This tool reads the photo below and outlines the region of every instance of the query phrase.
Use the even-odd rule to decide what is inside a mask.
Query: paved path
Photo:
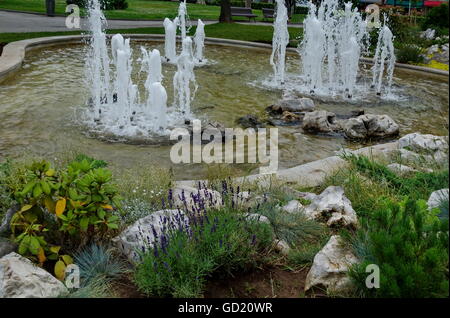
[[[65,24],[66,18],[57,16],[55,17],[48,17],[44,15],[23,13],[14,12],[0,11],[0,33],[36,32],[47,32],[68,31],[72,31],[77,29],[68,29]],[[163,27],[163,21],[141,21],[119,20],[108,20],[108,29],[123,29],[132,28],[155,27]],[[81,19],[81,29],[86,31],[87,27],[86,19]],[[215,21],[204,21],[205,24],[210,24],[215,23]],[[192,22],[196,25],[196,20]]]

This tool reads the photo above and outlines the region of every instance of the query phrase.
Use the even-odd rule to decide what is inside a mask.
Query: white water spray
[[[276,0],[277,3],[276,8],[276,17],[273,25],[274,29],[272,44],[272,53],[270,57],[270,64],[272,65],[274,72],[274,80],[277,85],[284,84],[285,78],[285,68],[286,48],[289,42],[289,35],[287,25],[288,20],[287,9],[284,3],[284,0]]]
[[[194,34],[195,52],[194,56],[195,58],[197,63],[202,63],[204,59],[203,54],[204,47],[205,33],[204,29],[205,25],[200,19],[198,19],[196,31],[195,36]]]
[[[165,53],[164,51],[165,57],[167,62],[175,62],[177,57],[176,50],[176,33],[178,21],[176,17],[172,22],[169,18],[165,18],[163,23],[165,30]]]
[[[386,90],[388,94],[390,93],[395,65],[396,58],[395,58],[393,41],[394,37],[391,31],[387,25],[385,25],[380,29],[379,33],[377,45],[374,57],[374,64],[372,68],[373,77],[372,82],[372,87],[375,88],[377,95],[381,95],[383,78],[384,72],[387,64],[386,75]]]
[[[194,61],[192,49],[192,40],[190,37],[186,37],[182,43],[182,51],[180,55],[177,60],[177,70],[175,74],[173,79],[175,102],[175,106],[180,113],[186,118],[190,118],[191,114],[190,105],[192,97],[191,90],[191,82],[194,86],[194,95],[197,88],[194,72]]]

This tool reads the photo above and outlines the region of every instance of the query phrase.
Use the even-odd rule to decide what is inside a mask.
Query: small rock
[[[277,240],[276,242],[275,240],[275,250],[286,256],[287,255],[288,255],[291,249],[290,247],[285,241],[281,240]]]
[[[120,234],[112,240],[119,250],[123,252],[132,263],[137,263],[141,261],[140,253],[147,251],[160,241],[160,240],[172,226],[178,229],[184,228],[185,229],[189,227],[189,220],[185,213],[179,210],[160,210],[138,220],[127,228]]]
[[[286,205],[281,208],[284,211],[290,213],[295,213],[299,212],[303,210],[303,206],[299,201],[295,200],[290,200]]]
[[[271,110],[275,112],[281,113],[286,111],[291,112],[308,112],[313,111],[315,106],[313,100],[309,98],[301,98],[299,99],[290,99],[282,100],[275,105],[271,106]]]
[[[427,39],[428,40],[432,40],[436,37],[435,36],[436,31],[434,29],[428,28],[428,29],[422,32],[421,32],[420,36],[423,38]]]
[[[383,115],[365,114],[355,118],[351,118],[346,121],[341,125],[343,129],[346,136],[351,139],[378,138],[384,138],[393,136],[398,135],[399,131],[399,127],[388,115]]]
[[[337,294],[347,292],[351,287],[351,281],[347,274],[350,267],[354,264],[358,263],[358,260],[351,251],[344,247],[341,243],[341,238],[337,235],[333,235],[322,249],[315,255],[312,266],[306,277],[305,287],[305,291],[307,291],[313,287],[325,287],[328,292]]]
[[[441,207],[440,206],[444,200],[448,202],[449,198],[449,189],[447,188],[445,189],[443,189],[432,192],[427,202],[428,209],[430,210],[437,207]]]
[[[7,211],[4,217],[0,226],[0,236],[3,236],[9,233],[10,231],[10,223],[13,215],[19,210],[19,206],[16,205],[7,210]]]
[[[359,117],[355,118],[351,118],[346,121],[342,124],[342,127],[346,136],[347,137],[351,139],[362,139],[367,138],[367,129],[363,120]]]
[[[317,132],[328,133],[332,132],[336,129],[335,120],[336,116],[334,113],[322,110],[320,111],[316,111],[310,112],[305,114],[303,121],[303,127],[302,125],[303,130],[310,132]]]
[[[295,114],[288,111],[284,111],[282,115],[282,120],[289,122],[296,122],[300,120],[300,116]]]
[[[396,163],[392,163],[386,166],[388,168],[395,173],[399,174],[403,174],[407,173],[416,172],[417,170],[411,167],[404,165]]]
[[[319,195],[314,198],[311,204],[307,206],[304,210],[306,216],[312,219],[321,220],[325,219],[327,226],[348,226],[357,227],[357,217],[356,213],[353,209],[350,201],[344,194],[344,189],[339,186],[329,186]]]
[[[253,221],[257,221],[262,223],[271,224],[268,218],[265,216],[255,213],[246,213],[245,216],[246,219]]]
[[[14,252],[0,258],[0,298],[55,298],[61,296],[67,295],[68,291],[64,284],[49,273],[43,269],[35,265],[29,260]]]

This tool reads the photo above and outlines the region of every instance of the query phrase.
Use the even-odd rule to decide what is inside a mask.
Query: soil
[[[304,287],[305,281],[309,268],[293,271],[278,267],[269,267],[241,274],[226,278],[218,278],[212,277],[206,286],[204,296],[206,298],[288,298],[311,297],[311,295],[305,296],[304,291]],[[130,277],[126,276],[114,283],[114,293],[116,297],[123,298],[146,298],[147,296],[139,292]],[[320,296],[316,294],[315,297]]]
[[[309,268],[304,268],[297,271],[291,271],[276,267],[271,267],[247,273],[240,274],[228,279],[213,280],[206,285],[205,298],[294,298],[305,297],[304,292],[304,287],[306,278]]]

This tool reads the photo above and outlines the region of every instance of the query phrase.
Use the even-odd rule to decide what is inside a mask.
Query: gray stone
[[[398,135],[399,131],[399,125],[393,121],[393,119],[386,115],[365,114],[355,118],[351,118],[346,121],[344,121],[341,125],[346,136],[351,139],[378,138],[383,138]]]
[[[305,207],[304,212],[308,218],[319,220],[324,220],[328,226],[346,226],[357,227],[357,217],[356,213],[353,209],[350,201],[344,194],[344,189],[339,186],[328,186],[321,194],[314,198],[311,204]]]
[[[12,216],[19,210],[19,206],[16,205],[7,210],[7,211],[1,223],[0,228],[0,236],[3,236],[10,232],[10,224]]]
[[[317,132],[328,133],[332,132],[337,129],[335,122],[336,116],[334,113],[322,110],[320,111],[316,111],[310,112],[305,114],[303,121],[303,125],[302,127],[304,131],[311,132]]]
[[[441,136],[437,136],[429,134],[412,133],[402,137],[398,141],[398,148],[410,148],[407,149],[416,152],[429,152],[433,153],[437,151],[448,151],[448,138]]]
[[[0,258],[0,298],[52,298],[67,295],[68,291],[64,284],[49,273],[43,269],[35,265],[29,260],[13,252]]]
[[[290,99],[282,100],[272,107],[273,111],[286,112],[284,111],[293,112],[309,112],[314,110],[315,106],[313,100],[309,98],[300,98],[298,99]]]
[[[397,163],[392,163],[386,166],[388,168],[395,173],[400,175],[413,172],[416,172],[417,170],[411,167]]]
[[[183,211],[177,210],[160,210],[138,220],[127,228],[120,234],[116,237],[112,239],[113,243],[121,250],[132,263],[139,263],[141,260],[140,253],[144,252],[158,244],[163,236],[171,229],[187,229],[189,226],[189,220]]]
[[[214,190],[208,189],[200,189],[192,187],[186,186],[177,186],[173,191],[174,208],[179,208],[185,210],[193,210],[194,206],[198,208],[198,200],[203,201],[206,207],[220,207],[222,202],[222,198],[220,193]],[[184,195],[185,201],[182,200]]]
[[[275,248],[275,250],[286,256],[288,255],[291,249],[289,245],[285,241],[281,240],[276,240],[274,244]]]
[[[325,287],[329,293],[338,294],[344,294],[349,291],[352,286],[351,281],[347,274],[349,269],[353,264],[357,264],[358,260],[354,254],[348,249],[343,246],[341,239],[338,235],[333,235],[322,249],[315,255],[312,266],[306,277],[305,287],[305,291],[307,291],[313,287]]]
[[[302,211],[304,207],[303,206],[299,201],[295,200],[291,200],[284,206],[281,209],[286,212],[291,213],[296,213]]]
[[[4,238],[0,237],[0,258],[10,253],[15,251],[17,247],[17,244],[6,238]]]
[[[255,213],[247,213],[243,216],[248,220],[253,221],[257,221],[262,223],[271,224],[269,219],[265,216]]]
[[[427,202],[428,209],[430,210],[434,208],[439,207],[443,201],[447,201],[448,203],[449,197],[449,189],[447,188],[445,189],[443,189],[432,192]]]

